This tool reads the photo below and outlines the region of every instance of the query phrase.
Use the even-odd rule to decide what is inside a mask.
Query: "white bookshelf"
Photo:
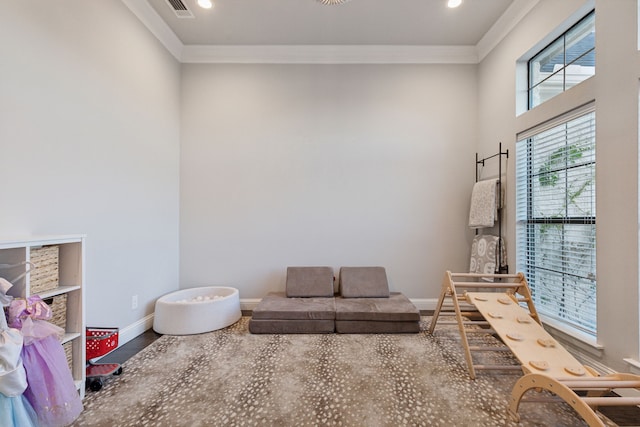
[[[10,281],[14,285],[7,294],[17,297],[27,297],[32,295],[30,279],[30,273],[16,280],[28,267],[22,263],[30,261],[31,249],[54,245],[58,247],[58,266],[59,286],[53,289],[37,293],[43,300],[66,294],[66,316],[65,333],[61,340],[62,345],[71,345],[71,372],[80,395],[84,397],[85,385],[86,351],[84,297],[85,275],[85,235],[63,235],[61,236],[40,236],[24,238],[6,239],[0,239],[0,271],[0,276]],[[7,265],[17,265],[14,267],[6,268]]]

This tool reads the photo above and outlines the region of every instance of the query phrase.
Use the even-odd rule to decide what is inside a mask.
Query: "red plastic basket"
[[[118,344],[118,328],[86,328],[86,356],[87,360],[102,356],[117,348]]]

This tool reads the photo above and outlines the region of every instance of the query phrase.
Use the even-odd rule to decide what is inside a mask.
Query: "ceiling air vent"
[[[194,18],[193,14],[182,0],[166,0],[167,4],[172,8],[178,18]]]

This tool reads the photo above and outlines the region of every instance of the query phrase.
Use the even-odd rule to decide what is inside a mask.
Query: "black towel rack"
[[[485,161],[498,157],[499,160],[498,165],[498,176],[497,187],[498,201],[499,205],[497,222],[498,234],[498,258],[496,261],[496,273],[501,274],[508,273],[508,265],[503,266],[501,265],[502,255],[502,220],[503,214],[502,191],[502,163],[503,155],[507,160],[509,157],[509,150],[503,151],[502,148],[502,144],[500,141],[499,145],[499,149],[498,153],[492,155],[481,159],[480,160],[476,151],[475,169],[476,167],[475,182],[479,182],[481,167],[485,167]],[[478,230],[476,228],[476,234],[478,234]]]

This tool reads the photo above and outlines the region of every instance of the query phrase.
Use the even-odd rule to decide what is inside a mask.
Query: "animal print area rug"
[[[507,414],[508,399],[513,385],[520,375],[516,372],[491,374],[483,370],[475,381],[469,378],[456,328],[438,326],[433,335],[426,332],[431,318],[423,317],[419,334],[375,335],[253,335],[248,332],[248,316],[228,328],[209,333],[186,336],[163,336],[124,364],[122,375],[109,380],[99,392],[87,392],[84,411],[74,425],[81,426],[400,426],[584,426],[584,422],[565,403],[523,403],[520,408],[521,424],[514,423]],[[510,355],[498,352],[486,352],[486,358],[513,359]],[[490,337],[485,339],[498,346],[500,342]]]

